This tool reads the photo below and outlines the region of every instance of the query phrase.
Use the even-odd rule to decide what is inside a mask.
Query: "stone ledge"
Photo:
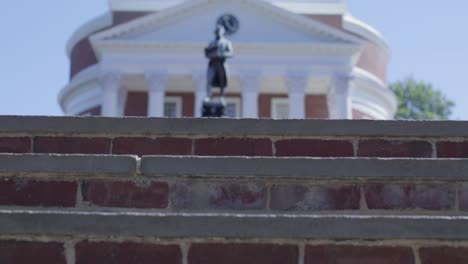
[[[243,136],[269,136],[302,137],[329,136],[389,137],[468,137],[468,122],[458,121],[381,121],[359,120],[287,120],[243,119],[239,120],[231,119],[205,119],[185,118],[177,119],[155,118],[116,118],[94,117],[58,117],[28,116],[0,116],[0,134],[25,134],[40,135],[47,134],[70,135],[148,135],[194,136],[198,135],[234,137]]]
[[[87,175],[100,175],[123,176],[131,176],[135,175],[137,167],[137,159],[133,156],[87,155],[81,155],[33,155],[0,154],[0,174],[48,174],[55,174],[76,176]]]
[[[107,176],[130,177],[137,175],[153,177],[203,177],[224,178],[228,179],[248,177],[248,178],[309,179],[327,180],[331,179],[354,180],[358,179],[393,180],[439,180],[443,181],[468,180],[468,163],[466,159],[414,159],[410,158],[400,159],[354,158],[274,158],[262,157],[258,158],[238,157],[198,157],[176,156],[144,156],[139,163],[136,156],[91,155],[8,154],[0,154],[0,175],[36,175],[93,176]]]
[[[416,180],[422,179],[441,180],[447,180],[468,179],[468,161],[463,159],[397,159],[353,158],[258,158],[206,157],[152,157],[148,156],[141,159],[141,174],[148,176],[172,177],[177,176],[204,176],[225,178],[242,177],[283,178],[330,179],[367,179],[390,180],[400,179],[407,180],[411,179]]]
[[[85,235],[106,236],[139,236],[165,238],[211,238],[215,237],[230,238],[317,239],[430,239],[464,240],[468,239],[468,233],[459,231],[468,229],[468,216],[424,216],[410,215],[406,216],[364,215],[265,215],[219,214],[177,214],[155,213],[121,212],[44,211],[0,210],[0,233],[7,235],[72,235],[81,236]]]

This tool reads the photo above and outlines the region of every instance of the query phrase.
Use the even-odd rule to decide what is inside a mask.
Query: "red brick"
[[[208,138],[202,139],[195,140],[195,155],[206,156],[273,156],[272,143],[270,139],[260,139],[238,138]]]
[[[32,152],[31,147],[31,139],[27,137],[4,137],[0,138],[0,153],[30,153]]]
[[[179,209],[230,209],[241,210],[264,209],[266,206],[266,189],[265,185],[254,183],[178,183],[175,186],[172,204],[174,208]]]
[[[124,111],[124,116],[143,117],[147,117],[148,115],[148,92],[141,92],[131,91],[127,93],[126,101]]]
[[[276,149],[276,156],[286,157],[287,156],[294,156],[317,157],[350,157],[354,156],[353,146],[350,141],[330,140],[302,139],[292,139],[290,140],[280,140],[275,143]]]
[[[166,264],[182,264],[182,255],[180,249],[177,245],[162,245],[138,243],[131,243],[91,242],[81,242],[76,245],[76,264],[147,264],[153,264],[157,263]]]
[[[428,247],[419,249],[420,260],[421,258],[421,264],[464,264],[468,263],[468,248],[464,247],[457,248],[453,247]]]
[[[441,142],[437,143],[437,157],[442,158],[468,158],[468,142]]]
[[[305,260],[304,264],[335,264],[339,263],[348,264],[413,264],[415,263],[411,248],[403,247],[378,247],[356,246],[320,245],[322,246],[307,246],[305,252]]]
[[[93,205],[107,207],[134,208],[166,208],[168,205],[168,198],[169,188],[167,183],[159,182],[153,182],[146,186],[138,186],[132,182],[104,181],[91,181],[82,184],[82,193],[84,201],[91,203]]]
[[[64,248],[62,244],[58,243],[27,242],[8,240],[0,241],[0,263],[5,264],[29,264],[33,263],[62,264],[66,264],[66,259],[64,253]]]
[[[110,139],[102,138],[85,138],[59,137],[36,137],[34,140],[34,153],[46,153],[69,154],[110,154]]]
[[[195,244],[190,247],[188,258],[188,264],[240,264],[298,264],[298,250],[297,246],[287,245],[251,244]]]
[[[55,207],[71,207],[75,206],[77,188],[77,184],[74,182],[52,181],[41,181],[22,179],[0,179],[0,205],[34,206]]]
[[[305,210],[357,210],[360,206],[360,190],[359,186],[311,186],[309,187],[301,185],[276,185],[272,187],[271,196],[271,209],[276,210],[298,211]]]
[[[113,154],[129,154],[142,156],[149,155],[191,155],[192,151],[192,140],[184,138],[159,138],[155,139],[145,138],[116,138],[113,143]]]
[[[358,155],[360,157],[425,157],[429,158],[432,157],[432,153],[433,151],[432,146],[429,142],[423,141],[397,141],[375,140],[367,140],[359,142]]]
[[[369,209],[391,209],[395,210],[408,209],[445,210],[454,209],[455,197],[455,191],[453,187],[444,185],[437,185],[393,184],[372,184],[365,187],[365,193],[367,204]]]

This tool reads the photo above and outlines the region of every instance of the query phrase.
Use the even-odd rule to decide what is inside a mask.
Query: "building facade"
[[[343,0],[109,0],[110,11],[80,27],[72,36],[67,45],[67,52],[71,62],[70,81],[59,94],[59,102],[66,115],[140,116],[159,117],[200,117],[201,105],[206,93],[206,74],[207,62],[202,50],[212,38],[216,23],[224,22],[231,34],[227,37],[234,43],[235,57],[229,60],[231,78],[226,97],[227,104],[227,115],[234,118],[291,118],[295,119],[314,118],[347,119],[392,119],[397,107],[397,101],[393,93],[388,89],[386,76],[389,59],[389,49],[384,39],[375,29],[350,15]]]

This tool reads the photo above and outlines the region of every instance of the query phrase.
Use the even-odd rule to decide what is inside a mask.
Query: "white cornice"
[[[111,13],[105,13],[95,18],[84,24],[77,29],[75,31],[71,36],[68,41],[66,47],[66,53],[68,57],[70,57],[73,47],[80,41],[85,37],[90,35],[98,30],[111,26],[113,23],[113,18]]]
[[[375,96],[373,98],[380,98],[380,102],[379,106],[385,105],[384,109],[387,113],[386,119],[392,119],[397,110],[398,106],[398,100],[396,96],[389,88],[387,84],[382,81],[377,77],[371,73],[363,69],[355,67],[353,71],[353,75],[356,79],[354,80],[360,82],[360,85],[356,86],[360,88],[361,92],[365,91],[366,94]],[[368,103],[373,100],[368,100],[367,104]]]
[[[347,11],[346,3],[342,0],[262,0],[292,12],[303,14],[343,14]],[[181,4],[188,0],[109,0],[109,4],[112,11],[158,11]]]
[[[362,21],[357,19],[351,15],[349,14],[344,16],[343,23],[343,28],[349,31],[361,36],[378,45],[384,49],[387,54],[387,58],[389,58],[391,54],[390,53],[390,49],[388,44],[381,33],[377,30],[368,24]]]
[[[361,47],[357,45],[342,43],[333,44],[327,43],[295,43],[282,44],[260,43],[236,43],[234,47],[236,51],[247,56],[253,57],[262,56],[277,56],[300,57],[304,57],[304,53],[308,56],[327,56],[354,57],[361,51]],[[193,57],[200,57],[200,52],[207,43],[166,42],[137,41],[129,40],[108,40],[110,41],[96,42],[94,45],[98,59],[102,58],[103,52],[108,52],[114,54],[147,54],[147,57],[170,54],[182,54]]]
[[[175,17],[186,17],[195,10],[201,8],[205,5],[212,4],[216,0],[191,0],[174,7],[169,8],[163,11],[137,19],[96,34],[91,37],[91,41],[97,54],[101,53],[97,48],[105,42],[113,41],[114,38],[131,33],[134,34],[138,32],[143,33],[150,28],[156,28],[164,24],[166,21]],[[263,12],[267,12],[283,19],[285,23],[294,25],[301,29],[311,33],[319,34],[329,38],[349,44],[360,45],[364,43],[362,39],[342,31],[309,18],[304,17],[278,7],[266,2],[258,0],[222,0],[225,1],[235,1],[235,3],[242,3],[247,5],[251,8],[255,8]]]

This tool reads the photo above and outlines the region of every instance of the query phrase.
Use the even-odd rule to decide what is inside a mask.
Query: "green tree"
[[[398,110],[395,119],[406,120],[449,120],[452,114],[452,110],[455,105],[453,101],[449,100],[440,90],[434,88],[430,83],[426,83],[422,81],[417,81],[410,77],[402,81],[398,81],[391,84],[390,87],[394,92],[398,98],[399,102]]]

